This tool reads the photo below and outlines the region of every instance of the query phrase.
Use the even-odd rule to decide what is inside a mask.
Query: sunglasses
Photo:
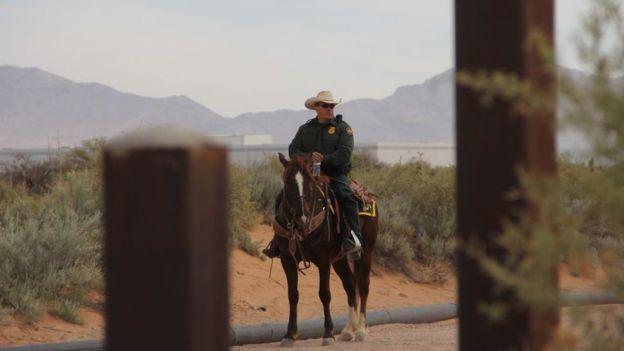
[[[333,109],[336,105],[334,104],[320,103],[316,106],[322,107],[320,108],[324,108],[328,109],[326,108]]]

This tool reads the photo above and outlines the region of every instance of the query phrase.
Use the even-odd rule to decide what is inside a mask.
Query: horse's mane
[[[310,156],[295,155],[291,159],[289,165],[285,168],[283,176],[284,181],[293,177],[296,172],[300,171],[306,175],[308,179],[312,180],[316,185],[316,183],[325,184],[329,184],[330,178],[323,174],[319,175],[321,176],[314,177],[311,172],[311,167],[312,161]]]

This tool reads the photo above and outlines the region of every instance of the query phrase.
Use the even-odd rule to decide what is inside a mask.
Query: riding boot
[[[276,242],[274,237],[262,252],[264,255],[270,258],[274,258],[279,256],[280,255],[279,251],[279,247]]]
[[[264,255],[270,258],[274,258],[279,256],[280,255],[279,251],[279,247],[275,239],[275,233],[274,236],[267,246],[262,252]],[[279,213],[280,206],[283,198],[283,188],[277,195],[275,201],[275,214]]]
[[[341,246],[343,250],[348,256],[352,261],[358,260],[361,258],[362,246],[357,234],[351,230],[348,238],[344,238]]]
[[[359,226],[359,218],[357,202],[345,201],[343,207],[346,221],[350,229],[350,235],[342,241],[342,249],[347,253],[352,260],[357,260],[361,258],[362,244],[362,237]]]
[[[359,221],[359,215],[358,202],[350,187],[348,178],[345,174],[333,177],[332,178],[330,185],[335,193],[343,212],[345,221],[349,229],[354,233],[342,239],[342,250],[348,254],[351,259],[358,259],[361,251],[362,235],[360,234]]]

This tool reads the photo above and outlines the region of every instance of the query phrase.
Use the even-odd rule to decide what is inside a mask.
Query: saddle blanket
[[[364,204],[363,208],[360,203],[360,208],[359,215],[362,216],[366,216],[375,217],[377,216],[376,209],[376,201],[372,199],[372,202]]]

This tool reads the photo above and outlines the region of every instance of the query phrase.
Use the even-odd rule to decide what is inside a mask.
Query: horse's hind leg
[[[358,320],[356,293],[354,277],[349,268],[347,263],[347,259],[343,258],[333,265],[335,271],[340,278],[347,296],[348,304],[348,319],[344,328],[339,337],[339,340],[344,341],[350,341],[354,339],[355,335],[357,318]]]
[[[356,269],[358,294],[360,299],[360,307],[359,316],[355,336],[356,341],[364,341],[368,333],[368,327],[366,318],[367,302],[369,293],[370,275],[372,257],[370,253],[369,254],[365,254],[357,265]]]
[[[281,346],[294,346],[294,341],[297,337],[298,328],[297,325],[297,306],[299,298],[298,285],[298,279],[297,264],[291,255],[287,252],[282,251],[280,259],[283,268],[286,275],[288,287],[288,297],[290,310],[289,313],[289,323],[288,321],[287,331],[282,340]]]
[[[331,315],[330,308],[331,296],[330,285],[330,267],[329,262],[323,262],[318,264],[319,270],[319,297],[323,305],[324,317],[324,322],[325,332],[323,338],[323,346],[332,345],[334,340],[333,335],[333,329],[334,327]]]

